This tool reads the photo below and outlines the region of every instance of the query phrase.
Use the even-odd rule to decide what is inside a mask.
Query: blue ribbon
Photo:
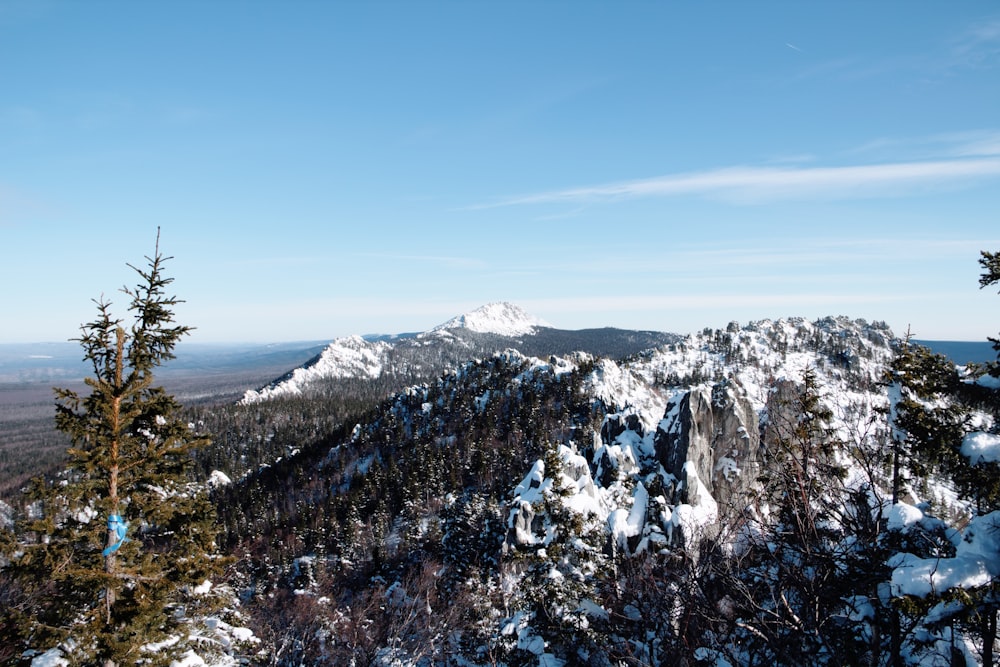
[[[103,556],[108,556],[119,549],[123,543],[127,541],[126,535],[128,527],[128,523],[123,521],[121,516],[117,514],[113,514],[108,516],[108,530],[114,532],[118,539],[117,542],[109,546],[102,551]]]

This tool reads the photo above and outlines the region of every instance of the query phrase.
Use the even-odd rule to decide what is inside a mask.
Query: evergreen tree
[[[789,381],[779,382],[767,405],[767,424],[764,435],[769,459],[760,478],[767,502],[759,510],[763,520],[746,533],[745,552],[734,558],[717,559],[714,585],[725,591],[734,620],[736,645],[757,664],[774,661],[780,664],[863,664],[867,649],[853,628],[844,623],[846,602],[853,592],[868,593],[870,582],[855,577],[864,569],[846,529],[848,516],[856,514],[844,482],[847,471],[837,454],[845,447],[831,426],[833,414],[822,400],[814,371],[806,369],[801,386]]]
[[[928,348],[913,344],[907,339],[893,361],[891,370],[892,380],[890,386],[891,410],[890,420],[893,431],[894,463],[894,501],[898,501],[904,468],[922,478],[931,472],[940,472],[955,468],[960,464],[957,448],[963,434],[967,411],[955,398],[962,384],[954,364],[942,355],[932,353]]]
[[[80,343],[93,372],[85,381],[90,393],[57,388],[56,426],[72,438],[67,468],[55,482],[36,479],[26,496],[32,504],[20,532],[19,554],[9,566],[28,603],[10,612],[17,618],[26,645],[39,650],[59,646],[70,660],[79,664],[154,664],[169,660],[169,651],[151,652],[142,648],[177,634],[195,605],[207,603],[194,589],[219,571],[223,561],[216,557],[214,512],[205,493],[188,479],[192,449],[206,444],[178,415],[181,406],[161,387],[154,386],[154,369],[173,356],[174,344],[191,329],[173,324],[173,309],[180,301],[164,291],[173,280],[165,276],[157,236],[156,252],[144,270],[129,265],[140,277],[137,287],[121,289],[129,300],[129,321],[114,318],[109,301],[97,300],[98,317],[82,327]]]
[[[980,288],[1000,284],[1000,252],[990,252],[982,251],[979,262],[985,272],[980,277]],[[991,371],[993,375],[1000,376],[1000,338],[989,338],[998,354],[998,361],[993,367]]]
[[[996,404],[996,393],[962,380],[954,364],[941,355],[935,355],[925,348],[906,344],[893,363],[896,392],[892,420],[894,431],[909,456],[909,470],[922,474],[935,473],[949,480],[975,517],[1000,510],[1000,465],[992,461],[972,460],[961,451],[964,437],[970,425],[970,413],[978,406]],[[933,604],[938,604],[924,621],[928,627],[976,637],[983,664],[993,664],[1000,596],[996,578],[973,588],[957,587],[928,596],[926,600],[901,600],[899,606],[909,608],[912,613],[927,615]],[[980,280],[981,288],[1000,282],[1000,253],[983,252],[980,262],[985,271]],[[988,368],[993,375],[1000,374],[1000,364],[993,363]],[[990,338],[996,348],[1000,353],[1000,340]]]

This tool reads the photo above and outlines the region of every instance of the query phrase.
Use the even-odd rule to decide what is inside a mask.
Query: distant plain
[[[85,392],[86,388],[82,379],[91,371],[82,360],[83,354],[78,344],[68,343],[0,344],[0,498],[17,491],[29,478],[58,465],[69,442],[54,426],[54,387],[63,387]],[[249,389],[255,389],[309,360],[323,349],[325,342],[302,342],[269,344],[204,344],[178,345],[177,356],[157,373],[157,380],[183,404],[235,402]]]

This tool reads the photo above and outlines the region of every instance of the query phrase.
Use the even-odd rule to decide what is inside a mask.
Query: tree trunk
[[[891,613],[891,643],[890,664],[894,667],[903,667],[903,661],[901,653],[901,632],[899,610],[893,609]]]
[[[983,644],[983,666],[990,667],[994,664],[994,645],[997,635],[997,615],[995,610],[991,610],[983,615],[981,632]]]
[[[108,553],[105,557],[104,570],[108,577],[108,582],[105,588],[105,606],[106,624],[110,625],[112,621],[112,609],[116,599],[116,592],[112,582],[117,570],[116,552],[112,550],[118,542],[117,532],[111,522],[109,517],[119,515],[118,481],[120,469],[120,445],[122,382],[126,333],[120,326],[116,332],[116,352],[113,390],[115,394],[112,401],[111,422],[113,436],[110,445],[110,459],[108,469],[108,495],[110,507],[109,512],[107,543]]]

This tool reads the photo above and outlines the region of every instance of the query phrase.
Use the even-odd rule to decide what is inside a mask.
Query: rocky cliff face
[[[657,430],[654,440],[657,457],[664,469],[676,479],[672,503],[697,505],[705,499],[696,497],[702,488],[709,493],[723,510],[741,497],[756,479],[760,463],[760,439],[757,414],[742,388],[730,379],[715,384],[696,386],[668,403],[666,413]],[[694,474],[702,484],[695,483]]]

